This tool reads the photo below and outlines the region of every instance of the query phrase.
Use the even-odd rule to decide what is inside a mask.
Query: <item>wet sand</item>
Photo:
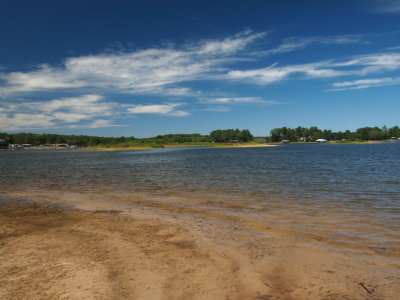
[[[121,217],[115,212],[84,212],[62,211],[29,206],[17,208],[1,208],[2,239],[1,243],[2,253],[0,273],[0,299],[157,299],[222,298],[226,295],[235,295],[238,283],[224,275],[234,275],[234,268],[227,259],[204,252],[195,246],[195,242],[183,227],[159,222],[155,220],[137,220]]]
[[[221,148],[252,148],[269,147],[273,147],[280,146],[277,144],[229,144],[219,143],[217,144],[210,144],[204,145],[200,144],[196,145],[192,145],[180,144],[176,145],[172,144],[168,145],[163,145],[163,147],[157,148],[159,147],[145,146],[137,146],[121,147],[117,146],[103,147],[93,146],[95,147],[90,147],[80,150],[87,151],[133,151],[152,150],[156,150],[162,148],[196,148],[200,147]]]
[[[222,145],[220,144],[216,146],[211,146],[211,148],[256,148],[273,147],[277,147],[281,145],[275,144],[230,144]]]
[[[1,198],[16,197],[24,200],[18,205],[1,205],[0,213],[0,299],[399,299],[400,266],[398,253],[383,255],[368,249],[342,249],[339,245],[313,237],[309,237],[284,230],[243,217],[236,217],[220,212],[213,212],[156,201],[149,201],[140,197],[119,197],[117,201],[106,201],[109,195],[73,193],[40,194],[11,192]]]

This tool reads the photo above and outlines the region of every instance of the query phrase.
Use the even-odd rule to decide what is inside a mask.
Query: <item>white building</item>
[[[327,142],[327,140],[323,139],[317,139],[316,142],[323,143]]]

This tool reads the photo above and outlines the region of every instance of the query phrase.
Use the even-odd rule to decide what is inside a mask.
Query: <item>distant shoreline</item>
[[[254,144],[230,144],[217,143],[213,144],[196,144],[162,145],[162,147],[155,146],[121,147],[116,146],[104,147],[99,147],[95,146],[86,148],[80,150],[87,151],[125,151],[130,150],[135,151],[160,149],[165,148],[197,147],[214,148],[214,149],[221,148],[252,148],[275,147],[283,145],[282,143]],[[336,145],[355,144],[379,144],[391,142],[400,142],[400,141],[386,140],[381,141],[329,141],[324,144]],[[291,142],[288,144],[322,144],[315,142]]]
[[[275,147],[283,145],[282,143],[278,142],[263,144],[265,143],[239,143],[235,144],[227,143],[216,143],[194,144],[191,143],[187,144],[168,144],[162,145],[162,144],[130,146],[109,145],[105,146],[91,146],[83,148],[74,148],[74,149],[62,147],[37,147],[37,146],[18,149],[19,150],[62,150],[87,151],[136,151],[151,150],[169,148],[195,147],[214,148],[214,149],[221,148],[260,148]],[[395,143],[400,143],[400,141],[394,140],[370,140],[366,141],[328,141],[323,143],[313,142],[290,142],[287,144],[322,144],[337,145],[360,144],[372,144]],[[18,150],[16,149],[10,149],[3,149],[6,150]]]
[[[135,151],[150,150],[170,148],[195,147],[216,148],[214,149],[221,148],[252,148],[271,147],[275,147],[280,145],[278,144],[196,144],[188,144],[190,145],[183,144],[178,145],[164,145],[161,147],[154,146],[122,147],[115,146],[105,147],[97,147],[97,146],[85,148],[80,150],[85,151],[128,151],[130,150]]]

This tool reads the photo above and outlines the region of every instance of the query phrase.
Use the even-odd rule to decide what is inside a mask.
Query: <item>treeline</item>
[[[210,138],[212,142],[229,142],[233,143],[240,142],[248,142],[254,140],[254,138],[250,131],[246,129],[240,131],[239,129],[228,129],[226,130],[215,130],[210,133]]]
[[[216,142],[247,142],[254,139],[249,130],[229,129],[225,130],[216,130],[210,133],[210,135],[192,134],[172,134],[160,135],[149,138],[121,137],[105,137],[81,135],[40,134],[30,133],[16,133],[12,134],[8,133],[0,133],[0,139],[5,140],[11,144],[21,144],[42,145],[65,144],[81,146],[114,145],[128,146],[148,144],[154,145],[173,144],[178,144],[191,143],[196,144]]]
[[[215,130],[208,135],[194,134],[173,134],[159,135],[151,138],[119,137],[105,137],[81,135],[39,134],[31,133],[0,133],[0,139],[4,140],[10,144],[30,144],[35,145],[58,144],[65,144],[81,146],[114,145],[127,146],[142,145],[146,144],[151,145],[178,144],[199,144],[215,142],[220,143],[238,143],[249,142],[255,140],[258,142],[280,142],[283,140],[288,140],[294,142],[312,142],[322,138],[331,141],[350,140],[385,140],[393,138],[400,138],[400,130],[399,126],[388,128],[386,126],[380,127],[364,127],[360,128],[355,131],[350,130],[334,132],[330,130],[322,130],[315,126],[310,128],[298,127],[293,129],[285,127],[272,129],[270,135],[265,138],[254,138],[248,129],[241,130],[237,129]]]
[[[272,129],[267,140],[271,142],[279,142],[283,140],[288,140],[294,142],[312,142],[318,139],[324,139],[332,141],[351,140],[385,140],[393,138],[400,138],[400,129],[397,125],[388,129],[385,125],[381,128],[377,127],[364,127],[360,128],[355,131],[350,131],[350,130],[334,132],[330,130],[322,130],[315,126],[310,128],[298,127],[293,129],[285,127]]]
[[[48,134],[21,133],[10,134],[6,133],[0,133],[0,139],[6,140],[9,144],[30,144],[35,145],[58,144],[66,144],[82,146],[95,145],[102,143],[108,144],[112,144],[121,143],[134,138],[132,137],[116,137],[118,138],[110,137],[87,136],[85,135],[70,135]]]
[[[112,145],[118,145],[127,146],[137,144],[169,144],[192,143],[200,143],[211,142],[210,136],[198,134],[175,134],[159,135],[155,137],[147,138],[123,137],[101,137],[97,136],[75,135],[44,134],[24,133],[17,133],[13,134],[5,133],[0,133],[0,139],[4,140],[11,144],[30,144],[35,145],[58,144],[65,144],[81,146]]]

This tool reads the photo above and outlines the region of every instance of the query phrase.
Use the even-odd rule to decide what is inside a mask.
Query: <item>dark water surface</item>
[[[228,215],[242,215],[262,223],[264,219],[307,234],[328,236],[332,240],[367,247],[392,254],[400,254],[400,143],[331,145],[325,144],[293,145],[265,148],[242,148],[226,149],[192,148],[161,149],[144,151],[86,152],[68,150],[0,151],[0,190],[5,191],[23,191],[108,192],[112,194],[140,194],[158,201],[174,201],[182,206],[195,206],[206,211],[215,211]]]

